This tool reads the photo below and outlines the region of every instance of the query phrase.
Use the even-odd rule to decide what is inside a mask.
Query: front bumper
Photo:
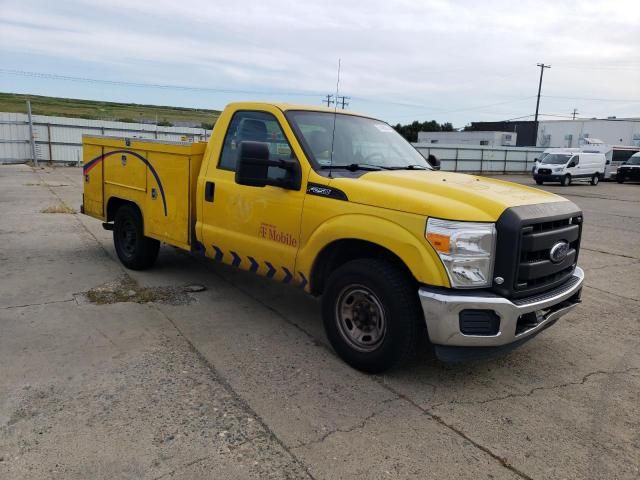
[[[638,170],[636,171],[631,170],[623,169],[624,170],[618,169],[615,176],[616,179],[622,178],[624,180],[630,180],[634,181],[640,180],[640,169],[636,169]]]
[[[554,182],[559,181],[561,181],[564,176],[565,175],[557,174],[534,174],[533,176],[534,180],[550,181]]]
[[[479,294],[475,292],[438,288],[420,287],[419,295],[430,340],[435,346],[471,347],[477,350],[483,350],[474,347],[506,347],[514,344],[518,345],[541,331],[574,308],[580,301],[580,295],[584,279],[584,271],[577,266],[572,276],[563,284],[551,291],[526,298],[511,300],[489,292]],[[494,312],[500,320],[497,333],[489,335],[468,335],[461,332],[460,313],[465,310]]]

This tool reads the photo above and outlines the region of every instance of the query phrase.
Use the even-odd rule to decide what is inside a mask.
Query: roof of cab
[[[289,111],[296,110],[332,113],[336,112],[336,113],[370,118],[374,118],[368,115],[341,109],[337,109],[314,105],[293,104],[276,102],[234,102],[227,105],[227,107],[233,107],[239,109],[255,109],[268,106],[277,108],[284,112]]]

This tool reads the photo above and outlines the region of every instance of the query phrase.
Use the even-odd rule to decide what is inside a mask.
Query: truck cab
[[[510,349],[534,337],[579,303],[584,274],[577,265],[582,227],[582,213],[574,203],[548,192],[494,179],[433,170],[426,159],[385,122],[366,116],[315,107],[282,104],[245,102],[228,105],[216,122],[208,145],[161,145],[140,140],[85,138],[85,212],[104,221],[105,228],[113,229],[115,247],[122,262],[129,268],[151,268],[158,253],[159,241],[172,244],[222,263],[290,285],[322,298],[323,320],[328,339],[342,359],[364,372],[381,372],[408,359],[425,336],[442,360],[458,360],[484,356]],[[131,176],[125,172],[135,162],[145,179],[129,186]],[[122,156],[138,160],[133,162],[118,161]],[[185,212],[174,221],[174,210]]]

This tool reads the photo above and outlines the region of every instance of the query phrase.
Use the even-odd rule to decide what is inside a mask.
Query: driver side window
[[[579,157],[580,156],[576,155],[572,157],[569,163],[573,163],[576,167],[579,163]]]
[[[235,171],[241,142],[248,141],[264,142],[268,145],[271,159],[293,159],[293,152],[276,118],[271,113],[256,111],[239,111],[234,114],[226,134],[219,162],[218,168],[225,170]],[[285,170],[275,167],[269,167],[268,174],[269,178],[274,179],[283,178],[286,174]]]

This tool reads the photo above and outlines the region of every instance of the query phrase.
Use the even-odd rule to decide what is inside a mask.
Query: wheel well
[[[367,241],[355,239],[345,239],[335,241],[324,247],[315,260],[312,269],[310,277],[310,290],[313,295],[321,295],[324,291],[326,280],[332,272],[345,263],[351,260],[366,258],[382,259],[397,266],[406,272],[409,277],[415,280],[411,272],[404,262],[395,254],[391,251],[377,244]]]
[[[131,205],[135,207],[139,211],[142,217],[140,209],[136,203],[131,201],[122,199],[117,197],[112,197],[108,200],[107,207],[107,211],[106,220],[107,222],[114,221],[116,213],[121,206],[125,205]]]

